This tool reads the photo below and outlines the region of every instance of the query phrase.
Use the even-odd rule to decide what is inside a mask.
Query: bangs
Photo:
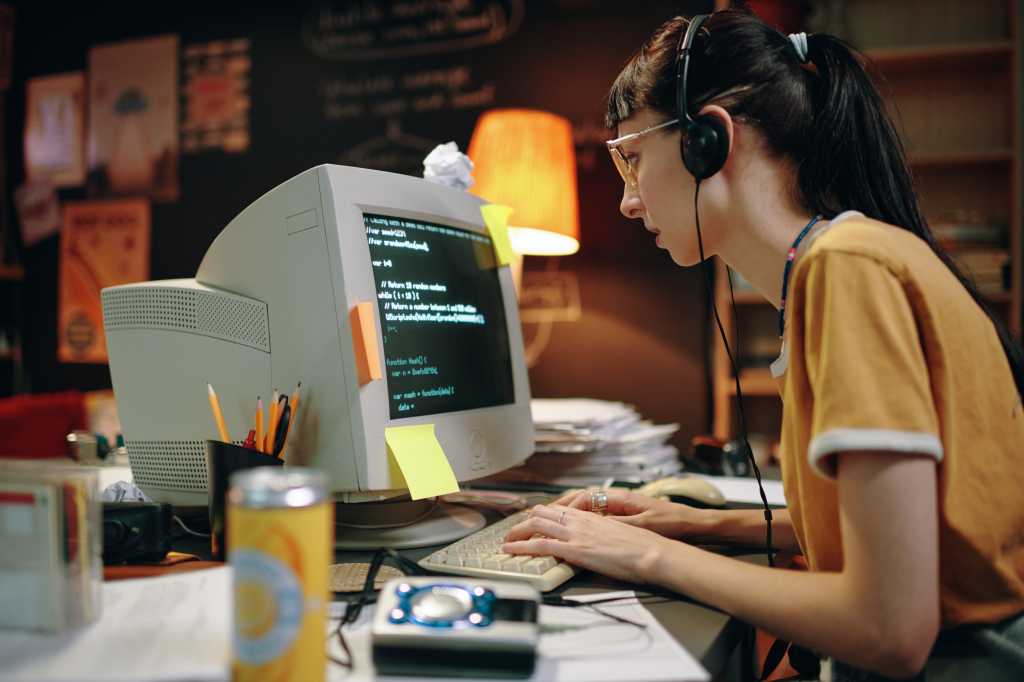
[[[638,110],[644,108],[637,100],[638,81],[643,80],[643,74],[645,70],[642,63],[647,61],[642,53],[637,53],[623,69],[613,83],[608,94],[605,121],[606,127],[610,129],[615,128],[623,121],[629,118]]]
[[[662,24],[629,60],[616,78],[609,91],[604,125],[612,129],[642,109],[653,109],[670,115],[675,109],[674,94],[675,82],[673,77],[660,78],[661,74],[671,74],[675,61],[678,36],[688,20],[682,17],[677,17]]]

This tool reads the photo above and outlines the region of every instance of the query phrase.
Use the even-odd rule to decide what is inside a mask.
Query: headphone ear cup
[[[712,176],[722,168],[728,156],[729,146],[728,136],[724,125],[716,116],[704,115],[696,118],[687,129],[682,145],[682,155],[685,168],[698,180],[703,180]]]

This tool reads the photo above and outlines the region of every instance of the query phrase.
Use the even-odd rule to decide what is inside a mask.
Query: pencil
[[[291,395],[290,402],[290,414],[284,441],[282,445],[282,455],[286,446],[292,430],[298,410],[299,402],[299,394],[301,387],[301,382],[300,380]]]
[[[221,440],[226,443],[230,443],[230,439],[215,391],[210,383],[208,383],[208,395],[210,403]]]
[[[274,389],[271,402],[267,430],[266,438],[264,442],[264,453],[271,454],[275,438],[279,406],[278,408],[279,391]]]
[[[255,432],[256,450],[259,452],[263,452],[264,425],[264,409],[261,397],[258,396],[255,420]]]

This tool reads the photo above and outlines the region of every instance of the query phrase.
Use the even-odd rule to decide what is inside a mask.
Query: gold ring
[[[607,495],[605,491],[601,490],[595,490],[590,492],[590,504],[592,512],[602,516],[606,514],[607,510]]]

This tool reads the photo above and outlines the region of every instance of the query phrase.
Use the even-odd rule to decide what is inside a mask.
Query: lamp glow
[[[523,109],[496,109],[484,113],[478,121],[470,142],[468,155],[474,164],[475,184],[469,191],[491,203],[507,205],[514,209],[509,226],[509,239],[514,250],[521,255],[569,255],[579,250],[579,225],[575,150],[571,125],[567,119],[547,112]]]

